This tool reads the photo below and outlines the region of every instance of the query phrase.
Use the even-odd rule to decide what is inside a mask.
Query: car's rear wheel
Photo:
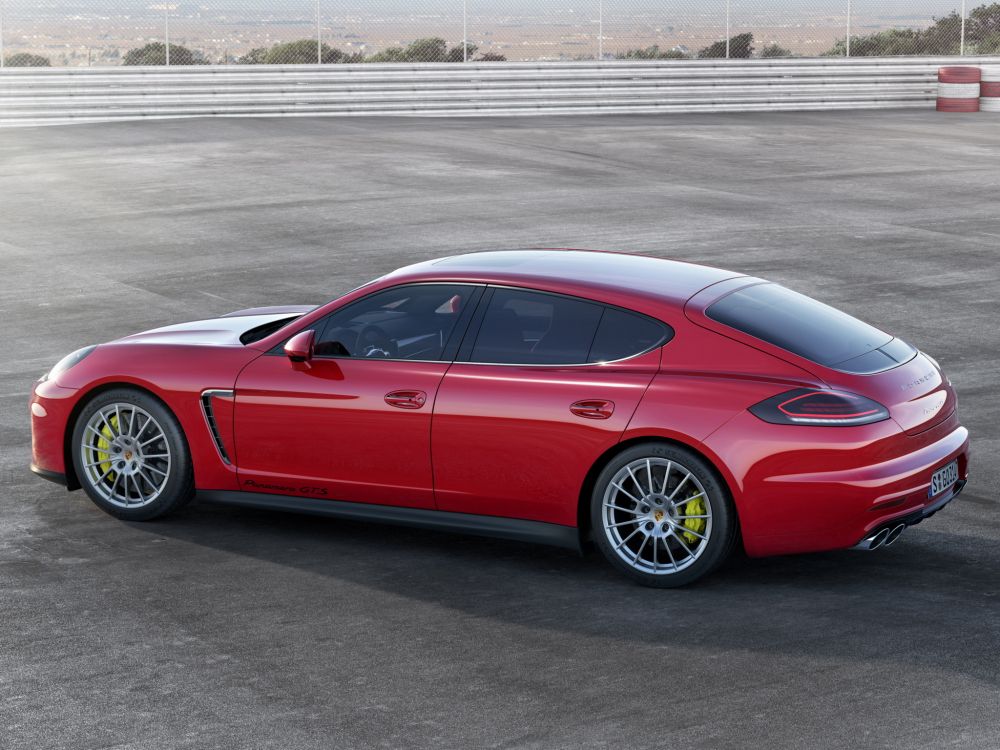
[[[612,459],[598,476],[591,500],[591,518],[594,540],[605,556],[614,566],[641,584],[656,587],[674,587],[690,583],[717,568],[730,555],[736,536],[736,517],[728,492],[708,463],[694,452],[672,444],[651,442],[632,446]]]
[[[160,402],[149,394],[134,389],[116,389],[99,394],[84,407],[76,421],[73,437],[73,463],[80,483],[90,498],[106,512],[126,520],[149,520],[169,513],[189,501],[193,495],[193,475],[189,451],[180,426],[173,414]]]

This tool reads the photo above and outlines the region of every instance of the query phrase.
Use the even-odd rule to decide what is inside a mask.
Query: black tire
[[[74,467],[82,488],[95,504],[110,515],[128,521],[147,521],[167,515],[188,503],[194,497],[194,487],[192,463],[189,449],[181,427],[175,416],[157,399],[146,392],[130,388],[117,388],[99,394],[90,400],[79,413],[73,430],[71,452]],[[160,463],[161,468],[166,465],[166,478],[155,497],[147,503],[130,507],[122,507],[101,494],[85,465],[82,446],[88,423],[99,411],[115,404],[126,410],[133,406],[140,409],[153,419],[162,432],[170,457],[169,464]],[[105,492],[109,492],[106,481],[102,486]],[[149,470],[147,476],[158,476]],[[103,447],[108,448],[110,443],[102,443]]]
[[[707,461],[689,449],[670,443],[649,442],[631,446],[611,459],[597,477],[591,499],[590,516],[594,542],[609,562],[617,569],[641,585],[660,588],[682,587],[708,574],[723,564],[732,552],[738,535],[738,520],[728,489]],[[666,556],[668,544],[676,549],[684,539],[668,541],[668,536],[653,537],[643,530],[649,528],[648,523],[628,525],[629,513],[620,513],[615,507],[625,495],[611,484],[617,474],[628,466],[640,461],[644,466],[647,458],[653,462],[653,476],[646,482],[655,489],[661,480],[656,473],[658,467],[666,478],[670,471],[677,472],[671,465],[683,467],[701,486],[710,509],[710,517],[702,531],[707,531],[707,541],[698,541],[688,564],[676,563],[670,570],[665,559],[662,571],[655,573],[641,569],[625,560],[614,547],[622,547],[624,537],[635,532],[636,538],[624,542],[625,547],[640,564],[646,564],[642,554],[649,555],[652,548],[641,547],[636,555],[636,546],[646,537],[652,538],[656,553]],[[615,521],[621,530],[605,527],[605,497],[612,493],[609,525]],[[654,514],[660,506],[645,502],[645,496],[637,498],[643,503],[629,501],[627,508],[650,508]],[[639,482],[618,483],[635,496],[643,483],[640,469]],[[661,491],[649,496],[666,508],[672,508],[673,504],[665,502]],[[698,540],[693,533],[688,533],[686,538]],[[689,508],[688,500],[677,505]],[[683,477],[670,479],[676,485]],[[670,523],[662,516],[657,516],[664,519],[663,529]],[[653,522],[652,527],[658,532],[657,523]],[[672,462],[663,466],[662,461]]]

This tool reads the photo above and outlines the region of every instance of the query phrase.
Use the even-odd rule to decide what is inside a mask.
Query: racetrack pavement
[[[0,319],[0,746],[7,748],[709,748],[988,748],[1000,746],[1000,398],[1000,217],[996,210],[1000,155],[993,117],[909,111],[776,114],[488,119],[211,119],[0,130]],[[88,500],[29,475],[28,393],[35,378],[72,349],[143,329],[257,305],[324,301],[402,264],[462,251],[531,245],[594,247],[677,257],[765,276],[858,315],[932,353],[952,376],[973,441],[972,479],[960,499],[886,550],[737,561],[697,586],[675,591],[644,590],[619,577],[600,558],[522,544],[196,504],[170,519],[145,525],[116,522]]]

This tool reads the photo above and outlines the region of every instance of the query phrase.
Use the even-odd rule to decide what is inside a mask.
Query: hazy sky
[[[0,0],[4,13],[14,13],[18,16],[95,16],[129,14],[143,15],[161,12],[150,9],[159,3],[137,0]],[[462,0],[320,0],[321,12],[328,15],[357,14],[377,16],[384,15],[461,14]],[[261,15],[289,17],[310,16],[315,13],[316,0],[205,0],[201,2],[176,2],[178,15],[203,14]],[[596,15],[599,0],[467,0],[468,13],[494,16],[513,15],[535,16],[573,11],[585,15]],[[716,7],[723,8],[726,0],[604,0],[604,15],[661,15],[665,17],[691,17],[711,13]],[[918,16],[930,14],[941,15],[959,7],[960,0],[852,0],[852,14],[871,16]],[[791,15],[842,14],[846,12],[847,0],[731,0],[732,13],[785,12]],[[968,0],[969,9],[981,3],[976,0]]]

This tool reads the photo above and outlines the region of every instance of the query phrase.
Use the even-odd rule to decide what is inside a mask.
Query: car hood
[[[226,346],[242,346],[241,336],[256,328],[284,320],[288,322],[316,308],[310,304],[278,307],[256,308],[238,311],[215,318],[182,323],[153,329],[124,337],[114,342],[124,344],[158,344],[181,345]]]

